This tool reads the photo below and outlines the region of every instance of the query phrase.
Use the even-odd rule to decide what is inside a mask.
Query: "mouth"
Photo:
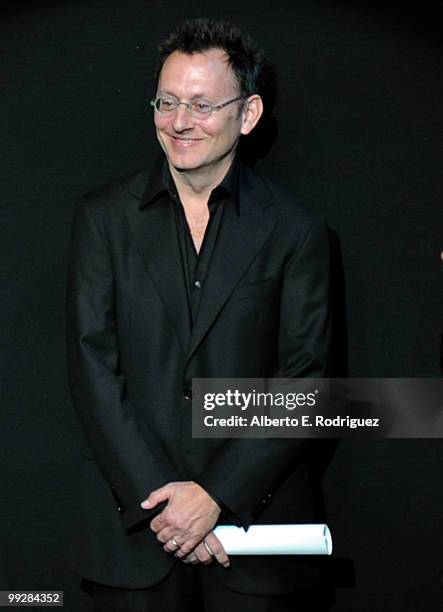
[[[202,138],[182,137],[175,136],[171,135],[170,137],[174,143],[178,145],[179,146],[191,146],[196,144],[202,141],[203,140]]]

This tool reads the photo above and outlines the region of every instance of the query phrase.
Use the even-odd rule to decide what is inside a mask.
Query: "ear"
[[[241,133],[245,135],[249,134],[254,128],[257,124],[263,112],[263,103],[262,99],[258,94],[254,94],[247,99],[244,104],[244,108],[242,112],[242,120]]]

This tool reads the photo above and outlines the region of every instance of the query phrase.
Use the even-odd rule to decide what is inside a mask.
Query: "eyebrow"
[[[209,100],[207,101],[211,101],[213,98],[203,93],[197,93],[192,96],[191,101],[197,99],[203,98]],[[165,95],[173,97],[179,100],[179,96],[168,90],[159,90],[157,94]]]

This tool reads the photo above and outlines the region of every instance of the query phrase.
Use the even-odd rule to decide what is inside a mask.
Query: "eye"
[[[197,99],[199,100],[195,100],[192,104],[192,107],[194,111],[200,114],[206,114],[210,112],[212,108],[212,107],[211,103],[206,100],[202,99]]]
[[[166,112],[174,110],[177,106],[177,102],[178,101],[173,98],[159,98],[158,102],[158,106],[160,111]]]

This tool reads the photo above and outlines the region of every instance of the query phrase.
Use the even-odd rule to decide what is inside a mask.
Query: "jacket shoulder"
[[[79,199],[79,205],[86,205],[97,212],[104,208],[108,209],[122,206],[126,201],[134,199],[134,196],[139,198],[148,179],[151,170],[151,166],[146,166],[131,173],[115,179],[103,185],[96,187],[82,195]]]
[[[326,221],[323,215],[317,211],[310,209],[297,197],[279,183],[268,177],[250,168],[245,167],[245,181],[249,188],[251,193],[265,202],[272,204],[273,213],[281,226],[289,231],[294,230],[298,233],[302,232],[317,224],[326,226]]]

